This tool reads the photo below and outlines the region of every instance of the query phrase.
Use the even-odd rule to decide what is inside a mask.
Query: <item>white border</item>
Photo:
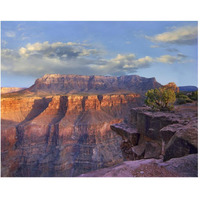
[[[1,199],[35,199],[93,199],[122,199],[126,200],[133,199],[157,199],[161,200],[178,199],[200,199],[199,184],[199,178],[112,178],[27,178],[0,178],[0,195]],[[163,1],[159,0],[140,0],[136,1],[126,0],[121,1],[113,0],[103,0],[99,1],[91,0],[70,0],[72,1],[60,0],[53,1],[41,0],[7,0],[0,3],[0,21],[19,21],[46,21],[44,20],[63,21],[124,21],[175,21],[195,21],[199,20],[199,6],[197,0],[183,0],[179,1],[171,0],[167,0]]]

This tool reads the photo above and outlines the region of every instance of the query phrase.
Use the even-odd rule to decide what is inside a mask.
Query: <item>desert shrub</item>
[[[180,94],[177,94],[177,99],[176,103],[179,104],[183,104],[190,103],[194,102],[188,97],[188,95],[182,93],[178,93]]]
[[[194,92],[191,93],[193,94],[188,95],[190,99],[194,100],[195,101],[199,100],[198,99],[198,91],[194,91]]]
[[[172,110],[174,106],[174,102],[176,101],[176,97],[175,93],[173,89],[171,89],[164,87],[162,87],[158,89],[152,89],[147,91],[146,96],[145,103],[148,107],[149,106],[154,110],[168,111]]]
[[[190,100],[187,100],[183,98],[178,98],[176,103],[178,104],[182,104],[191,103],[193,101],[189,99]]]
[[[180,93],[176,93],[176,98],[178,98],[183,95],[186,95],[186,93],[182,92],[178,92]]]

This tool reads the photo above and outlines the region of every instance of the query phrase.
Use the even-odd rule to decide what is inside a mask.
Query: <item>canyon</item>
[[[118,123],[126,120],[127,114],[131,108],[140,106],[143,102],[145,92],[151,88],[159,87],[161,85],[153,78],[149,79],[137,76],[110,77],[98,76],[57,75],[46,75],[41,78],[36,80],[35,84],[29,88],[16,92],[6,94],[2,94],[1,101],[1,175],[13,177],[64,177],[75,176],[104,167],[108,167],[122,162],[124,159],[120,148],[121,138],[110,129],[111,124]]]
[[[198,150],[197,111],[197,103],[175,106],[175,110],[170,112],[153,112],[143,105],[146,91],[153,88],[159,88],[161,85],[153,78],[146,78],[133,75],[118,77],[66,75],[52,74],[47,74],[41,78],[37,79],[31,87],[18,91],[1,95],[1,176],[6,177],[72,177],[76,176],[85,177],[113,176],[124,177],[147,176],[166,177],[197,176],[197,154]]]
[[[198,126],[197,103],[192,102],[184,105],[176,105],[173,112],[152,111],[147,107],[143,107],[131,108],[129,118],[126,123],[111,124],[111,129],[123,139],[120,145],[124,159],[124,162],[115,166],[101,169],[80,175],[80,177],[198,177]]]

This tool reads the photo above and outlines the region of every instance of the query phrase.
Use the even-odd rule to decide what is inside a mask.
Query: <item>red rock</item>
[[[83,96],[79,95],[58,96],[38,97],[2,98],[2,108],[1,112],[2,122],[2,154],[3,158],[2,165],[2,176],[77,176],[78,174],[104,167],[107,167],[119,163],[123,161],[122,153],[120,148],[121,138],[114,133],[110,128],[110,124],[122,122],[123,117],[123,113],[127,112],[132,105],[136,104],[135,99],[140,95],[102,95],[101,98],[96,95]]]

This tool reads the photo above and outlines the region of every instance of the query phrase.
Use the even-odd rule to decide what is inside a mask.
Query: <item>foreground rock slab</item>
[[[186,156],[178,158],[173,158],[165,162],[158,164],[163,167],[170,171],[178,174],[178,176],[183,177],[198,177],[198,154],[191,154]]]
[[[105,168],[84,174],[83,174],[78,177],[196,177],[198,176],[197,167],[197,158],[198,158],[197,154],[192,154],[187,156],[179,158],[174,158],[166,162],[164,162],[160,159],[145,159],[133,161],[126,161],[121,164],[117,165],[113,167]]]

